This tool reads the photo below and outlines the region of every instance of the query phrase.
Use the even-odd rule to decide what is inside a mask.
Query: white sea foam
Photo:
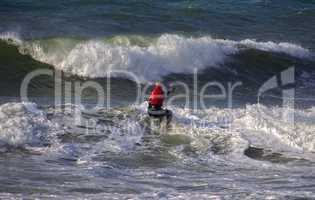
[[[243,131],[245,137],[250,140],[253,145],[274,150],[275,151],[288,151],[300,153],[307,152],[313,152],[315,149],[315,138],[313,133],[315,129],[314,123],[310,123],[309,121],[315,122],[314,113],[311,112],[311,110],[294,110],[295,119],[294,123],[287,122],[283,118],[282,113],[286,112],[287,108],[271,107],[267,107],[260,105],[252,105],[246,107],[246,115],[242,118],[240,118],[236,124],[240,127],[246,127]]]
[[[3,145],[7,145],[16,147],[20,146],[31,145],[40,145],[44,143],[49,142],[49,140],[54,138],[53,131],[56,127],[47,120],[45,113],[37,108],[36,104],[32,103],[8,103],[0,106],[0,143]]]

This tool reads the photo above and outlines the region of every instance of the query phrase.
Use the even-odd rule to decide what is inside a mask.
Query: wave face
[[[57,69],[67,72],[74,75],[93,78],[106,77],[110,71],[121,70],[133,73],[139,77],[140,81],[148,81],[160,79],[165,76],[173,73],[180,74],[189,74],[193,73],[195,69],[202,70],[209,68],[224,68],[225,63],[231,61],[234,56],[251,49],[258,51],[276,53],[286,55],[295,58],[309,60],[313,58],[313,53],[306,49],[298,45],[289,43],[259,42],[249,39],[237,41],[217,39],[207,36],[195,38],[196,37],[186,37],[178,35],[164,34],[157,38],[153,38],[138,36],[117,36],[109,38],[94,40],[64,39],[60,38],[30,41],[22,41],[14,33],[2,34],[1,38],[18,46],[20,53],[31,55],[33,59],[52,65]]]

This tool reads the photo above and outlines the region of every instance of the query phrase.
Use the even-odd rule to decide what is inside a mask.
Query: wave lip
[[[286,42],[283,42],[277,43],[269,41],[267,42],[257,42],[254,40],[247,39],[239,42],[239,44],[246,46],[246,47],[260,50],[270,52],[281,53],[289,55],[293,57],[302,58],[300,59],[306,58],[310,58],[312,57],[312,53],[307,49],[303,48],[302,46]]]

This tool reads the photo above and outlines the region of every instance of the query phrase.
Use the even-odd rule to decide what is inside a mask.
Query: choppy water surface
[[[314,88],[315,84],[314,55],[315,6],[314,1],[245,0],[241,1],[127,1],[73,0],[69,1],[1,0],[0,8],[0,199],[38,198],[75,199],[306,199],[315,199],[315,134]],[[229,109],[227,100],[206,100],[207,109],[192,110],[193,105],[183,108],[183,98],[168,107],[174,114],[173,122],[167,130],[163,124],[161,129],[154,128],[146,113],[146,104],[142,102],[135,104],[136,87],[134,81],[118,74],[111,79],[111,102],[114,107],[110,109],[99,107],[91,110],[70,100],[54,106],[55,83],[53,77],[36,77],[29,85],[30,102],[22,102],[20,98],[20,86],[25,76],[36,69],[47,69],[65,72],[66,83],[94,81],[107,89],[107,74],[112,70],[123,70],[136,75],[142,88],[153,81],[162,80],[164,84],[182,80],[191,90],[190,99],[194,99],[194,72],[198,71],[196,80],[198,91],[211,80],[227,86],[239,82],[243,83],[233,92],[233,107]],[[276,87],[262,96],[258,105],[257,95],[260,87],[273,77],[278,78],[288,69],[293,71],[293,85],[282,85],[278,79]],[[282,90],[295,89],[295,111],[282,107]],[[93,106],[97,97],[94,90],[87,90],[82,96],[85,105]],[[285,115],[294,117],[294,123],[282,119]],[[181,88],[176,88],[174,95],[182,93]],[[211,89],[207,92],[218,92]]]

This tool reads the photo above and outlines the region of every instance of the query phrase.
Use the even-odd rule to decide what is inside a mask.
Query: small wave
[[[5,33],[0,36],[1,39],[16,41],[21,53],[30,55],[37,60],[55,66],[55,68],[75,75],[94,78],[99,77],[106,77],[109,71],[122,70],[136,74],[140,81],[156,80],[173,73],[181,73],[188,74],[193,73],[194,69],[202,70],[209,67],[221,67],[229,58],[245,49],[255,49],[263,51],[286,54],[293,57],[304,59],[312,58],[313,54],[308,50],[298,45],[289,43],[259,42],[249,39],[237,41],[217,39],[207,36],[196,38],[177,35],[164,34],[157,38],[152,38],[140,36],[117,36],[110,38],[95,40],[84,40],[65,38],[58,38],[42,40],[27,41],[21,42],[18,38],[17,34],[9,33]]]

